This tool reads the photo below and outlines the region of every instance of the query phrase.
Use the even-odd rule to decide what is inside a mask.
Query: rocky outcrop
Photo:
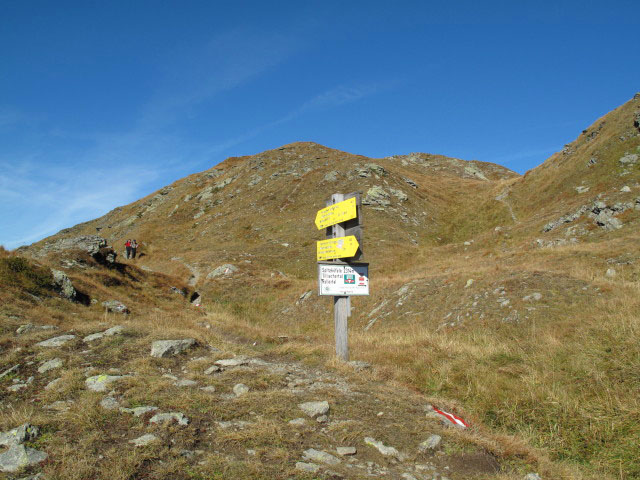
[[[162,358],[172,356],[179,354],[196,344],[196,340],[192,338],[187,339],[175,340],[166,340],[156,341],[152,343],[151,357]]]
[[[65,273],[59,270],[52,269],[52,272],[55,285],[58,287],[62,296],[70,300],[75,300],[77,293],[71,281]]]
[[[59,239],[46,244],[42,248],[36,249],[33,255],[36,257],[43,257],[50,253],[60,252],[70,250],[80,250],[89,253],[90,255],[94,255],[98,253],[100,249],[106,247],[107,243],[106,239],[96,235],[87,235],[76,237]]]

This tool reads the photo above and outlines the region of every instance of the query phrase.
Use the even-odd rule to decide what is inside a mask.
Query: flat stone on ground
[[[336,450],[337,453],[342,456],[350,455],[354,455],[358,452],[357,451],[355,447],[337,447]]]
[[[83,341],[87,343],[104,338],[104,337],[117,335],[122,333],[124,329],[122,326],[118,325],[108,329],[102,332],[95,333],[84,337]]]
[[[47,454],[31,448],[28,448],[23,445],[11,445],[9,449],[0,454],[0,471],[2,472],[15,473],[23,468],[39,464],[48,458]]]
[[[233,390],[234,394],[238,397],[243,395],[249,392],[249,387],[243,384],[236,384],[233,388]]]
[[[311,461],[322,463],[328,465],[336,465],[342,462],[336,457],[326,452],[317,450],[312,448],[304,451],[303,459]]]
[[[314,402],[306,402],[298,405],[299,408],[306,414],[312,418],[314,418],[325,415],[329,412],[330,407],[327,401],[316,401]]]
[[[132,443],[135,447],[146,446],[159,440],[155,435],[151,434],[146,434],[139,437],[137,438],[129,441],[129,443]]]
[[[34,345],[44,347],[61,347],[66,343],[76,338],[76,335],[62,335],[43,341],[39,342]]]
[[[441,442],[441,436],[433,434],[425,441],[420,444],[418,448],[420,452],[425,452],[434,450],[438,448]]]
[[[104,392],[108,389],[110,384],[125,377],[121,375],[98,375],[90,377],[85,380],[85,384],[88,389],[92,391],[99,392]]]
[[[9,446],[15,444],[21,444],[27,441],[34,440],[39,435],[39,428],[28,423],[26,423],[9,431],[0,433],[0,446]]]
[[[316,473],[319,471],[320,467],[319,465],[312,463],[301,462],[297,462],[296,465],[296,470],[298,470],[309,473]]]
[[[152,345],[151,356],[157,358],[163,358],[179,354],[196,344],[196,340],[192,338],[176,340],[162,340],[153,342]]]
[[[45,362],[37,368],[39,373],[44,373],[50,370],[52,370],[60,367],[63,365],[63,361],[59,358],[55,358],[53,359]]]
[[[242,356],[238,356],[238,357],[228,359],[224,359],[216,361],[216,365],[223,367],[233,367],[238,366],[245,365],[249,362],[247,358]]]
[[[120,411],[124,413],[129,413],[135,416],[135,417],[139,417],[147,413],[157,411],[158,409],[157,407],[153,406],[140,406],[142,407],[126,408],[120,408]]]
[[[157,424],[164,424],[169,423],[175,421],[180,425],[185,426],[189,424],[189,420],[183,413],[179,412],[171,412],[169,413],[163,413],[154,415],[149,421],[150,423]]]
[[[365,437],[364,441],[368,445],[372,446],[378,450],[382,455],[387,456],[394,457],[400,461],[404,460],[405,456],[396,449],[394,447],[386,446],[381,441],[377,441],[370,437]]]

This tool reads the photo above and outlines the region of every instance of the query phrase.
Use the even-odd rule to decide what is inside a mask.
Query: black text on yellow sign
[[[334,259],[350,257],[354,256],[358,250],[359,244],[355,236],[351,235],[352,236],[341,237],[323,240],[317,242],[317,261],[320,261]]]

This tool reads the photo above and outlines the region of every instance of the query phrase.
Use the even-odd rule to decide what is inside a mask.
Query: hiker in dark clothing
[[[136,240],[134,239],[131,243],[131,248],[132,258],[135,259],[138,245]]]
[[[131,240],[128,239],[125,244],[126,256],[127,259],[131,258],[132,249],[132,245]]]

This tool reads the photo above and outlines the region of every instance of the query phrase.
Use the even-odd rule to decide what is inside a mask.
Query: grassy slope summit
[[[377,380],[402,383],[498,433],[516,435],[562,464],[560,471],[546,466],[549,476],[633,478],[640,475],[636,459],[640,420],[638,398],[640,358],[638,331],[640,260],[637,241],[640,218],[640,131],[637,124],[640,98],[636,97],[587,128],[579,138],[523,177],[496,165],[420,153],[374,160],[309,143],[296,143],[253,156],[230,159],[205,172],[189,176],[141,200],[31,246],[25,252],[60,267],[59,260],[45,249],[63,238],[97,233],[119,248],[128,237],[143,242],[142,257],[129,263],[177,277],[203,295],[206,313],[221,330],[269,347],[269,351],[320,363],[331,362],[333,332],[330,299],[315,297],[315,241],[323,237],[313,224],[314,215],[331,193],[361,191],[366,199],[364,245],[365,259],[371,263],[372,296],[354,299],[350,328],[351,356],[374,364]],[[225,263],[237,268],[216,276],[214,270]]]

